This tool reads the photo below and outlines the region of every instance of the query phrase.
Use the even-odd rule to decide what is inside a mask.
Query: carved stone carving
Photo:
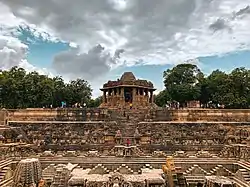
[[[113,174],[111,177],[110,177],[108,181],[103,183],[102,187],[133,187],[133,185],[129,182],[125,181],[124,177],[120,174],[118,173]]]

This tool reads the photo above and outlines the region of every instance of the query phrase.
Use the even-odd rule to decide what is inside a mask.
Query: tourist
[[[130,103],[130,109],[132,109],[133,105],[134,104]]]
[[[127,139],[127,147],[131,146],[130,145],[130,141],[131,140]]]

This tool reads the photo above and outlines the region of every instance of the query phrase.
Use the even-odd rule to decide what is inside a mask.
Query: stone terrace
[[[178,110],[156,109],[148,109],[146,108],[141,110],[131,109],[133,110],[124,109],[126,110],[119,109],[115,110],[103,109],[99,108],[93,109],[68,108],[64,109],[59,108],[57,109],[30,109],[8,110],[4,110],[0,111],[0,120],[3,124],[5,120],[14,121],[75,121],[93,121],[116,120],[120,118],[124,117],[124,112],[130,115],[130,117],[138,117],[140,121],[148,120],[153,121],[183,121],[181,122],[189,121],[198,122],[196,121],[205,122],[225,121],[228,122],[250,122],[250,110],[244,109],[188,109]]]

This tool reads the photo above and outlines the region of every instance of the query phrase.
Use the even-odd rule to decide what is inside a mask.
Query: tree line
[[[14,108],[53,107],[60,107],[63,101],[67,106],[71,106],[77,103],[81,106],[85,104],[89,107],[97,107],[100,103],[100,98],[94,99],[96,100],[91,99],[92,90],[91,87],[87,81],[80,79],[73,80],[67,83],[60,77],[55,77],[51,78],[45,75],[41,75],[36,72],[26,72],[23,68],[13,67],[11,70],[0,71],[0,107],[5,108]]]
[[[224,106],[224,108],[250,108],[250,70],[243,67],[239,68],[236,68],[229,73],[218,70],[213,71],[212,73],[207,76],[195,65],[191,64],[180,64],[170,69],[166,70],[163,74],[165,89],[158,94],[155,99],[156,104],[160,106],[165,106],[169,102],[179,102],[181,106],[185,106],[187,102],[195,100],[200,102],[203,107],[213,107]]]
[[[218,70],[216,70],[207,76],[195,65],[191,64],[180,64],[170,69],[166,70],[163,74],[165,89],[155,96],[155,103],[159,106],[164,106],[169,102],[178,102],[181,106],[185,106],[187,102],[195,100],[200,102],[203,107],[211,107],[223,106],[226,108],[250,108],[250,70],[243,68],[236,68],[229,73]],[[77,103],[82,106],[86,104],[87,107],[96,107],[100,105],[101,101],[101,96],[95,99],[91,99],[92,93],[92,89],[88,82],[82,79],[71,80],[68,84],[60,77],[54,77],[52,78],[45,75],[41,75],[36,72],[27,72],[22,68],[14,67],[9,70],[0,71],[0,108],[17,108],[50,107],[52,104],[53,107],[60,107],[63,101],[69,108]]]

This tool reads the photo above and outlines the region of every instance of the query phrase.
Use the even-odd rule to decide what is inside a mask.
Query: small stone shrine
[[[17,166],[15,172],[14,171],[13,183],[13,187],[15,187],[38,186],[40,182],[41,184],[42,182],[42,170],[41,165],[38,159],[36,159],[32,158],[34,159],[29,159],[21,160]]]
[[[104,87],[100,89],[103,93],[103,102],[100,107],[103,108],[107,108],[122,109],[131,107],[136,108],[142,108],[155,106],[153,102],[153,92],[156,90],[153,85],[152,82],[145,80],[136,79],[132,72],[125,72],[122,76],[121,78],[116,81],[109,81],[102,86]]]

